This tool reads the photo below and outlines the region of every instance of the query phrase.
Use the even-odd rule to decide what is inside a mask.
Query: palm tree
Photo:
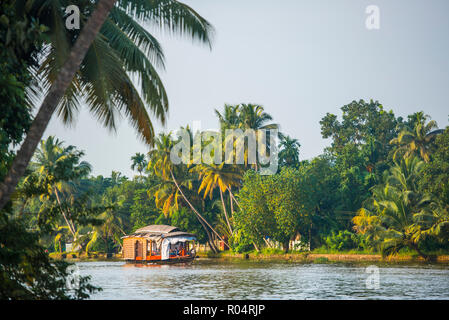
[[[118,5],[114,6],[117,0],[99,0],[95,10],[91,1],[84,2],[83,14],[92,13],[85,24],[86,16],[82,18],[83,28],[79,35],[63,27],[62,5],[65,1],[49,1],[39,0],[31,1],[19,0],[18,7],[24,8],[49,25],[49,44],[45,46],[44,61],[39,70],[39,75],[45,79],[44,84],[48,90],[46,96],[8,173],[0,188],[0,210],[6,204],[25,170],[54,111],[58,108],[58,113],[67,124],[73,120],[74,113],[80,106],[78,98],[83,97],[94,116],[110,129],[115,129],[115,113],[124,112],[145,142],[151,144],[154,136],[154,130],[146,109],[146,104],[163,124],[168,107],[167,96],[153,64],[163,68],[163,55],[157,40],[142,27],[142,23],[149,22],[168,32],[187,36],[202,43],[211,44],[212,28],[209,23],[189,7],[177,1],[171,0],[146,1],[142,0],[119,0]],[[130,79],[130,74],[136,75],[140,83],[141,97]]]
[[[167,180],[171,180],[174,184],[180,195],[195,214],[208,235],[209,237],[209,232],[207,226],[220,240],[224,241],[221,237],[211,225],[207,221],[195,208],[185,195],[181,188],[181,186],[178,182],[175,176],[175,172],[182,169],[183,165],[174,166],[170,159],[170,154],[174,144],[170,134],[161,133],[155,141],[155,145],[148,154],[149,162],[147,168],[161,178]],[[192,182],[188,180],[184,183],[190,190],[192,186]]]
[[[299,152],[300,144],[297,139],[295,139],[281,133],[278,134],[280,141],[278,147],[280,151],[278,155],[280,165],[283,166],[296,167],[299,163]]]
[[[138,171],[140,176],[142,177],[142,172],[148,164],[145,158],[145,155],[141,153],[136,153],[135,155],[131,157],[132,164],[131,167],[132,170],[136,170]]]
[[[165,217],[169,216],[170,211],[172,208],[179,209],[178,204],[180,195],[179,191],[173,181],[164,179],[160,179],[160,181],[150,188],[147,193],[150,197],[154,195],[155,203],[157,208],[161,208],[163,213]]]
[[[86,246],[86,252],[88,253],[90,248],[99,238],[103,240],[105,247],[106,254],[110,252],[109,247],[109,243],[111,239],[116,245],[121,246],[121,237],[126,234],[123,230],[123,222],[122,217],[118,214],[117,209],[121,207],[125,199],[125,196],[120,196],[116,199],[112,199],[105,196],[103,199],[103,204],[106,209],[100,214],[96,217],[102,222],[99,224],[97,224],[92,227],[92,231],[88,233],[90,240]]]
[[[410,129],[405,129],[401,131],[397,138],[392,139],[390,143],[398,146],[392,158],[397,159],[398,155],[402,154],[406,157],[410,157],[415,154],[418,153],[427,164],[430,160],[430,146],[436,136],[444,131],[440,129],[436,130],[437,126],[436,121],[432,120],[426,124],[426,122],[429,117],[424,115],[421,113],[417,113],[412,123],[414,123],[414,128]]]
[[[238,128],[240,124],[239,113],[239,107],[238,105],[234,106],[225,104],[223,113],[221,113],[216,109],[215,108],[215,113],[219,119],[221,130],[224,132],[225,129],[234,129]]]
[[[226,166],[223,161],[220,165],[210,164],[200,164],[193,168],[193,170],[199,173],[199,179],[201,184],[198,190],[199,195],[203,189],[204,191],[204,199],[208,194],[211,200],[212,198],[214,189],[218,187],[224,215],[225,215],[226,221],[230,234],[233,233],[229,218],[226,210],[226,206],[224,201],[223,192],[229,191],[231,203],[233,199],[231,197],[232,194],[231,187],[240,185],[242,178],[241,172],[233,166]]]
[[[30,166],[34,173],[25,179],[25,184],[28,179],[32,179],[34,174],[37,178],[37,184],[41,186],[43,192],[40,197],[41,199],[48,198],[54,195],[59,206],[62,215],[72,236],[76,239],[77,229],[72,220],[69,207],[63,204],[63,198],[65,193],[71,192],[71,188],[69,182],[85,177],[91,172],[91,165],[84,161],[80,161],[81,157],[85,154],[81,151],[77,151],[74,146],[63,147],[63,142],[51,136],[41,142],[40,147],[36,152],[34,160]]]
[[[51,86],[36,116],[33,121],[25,139],[12,164],[10,169],[4,180],[0,185],[0,210],[4,207],[9,200],[11,195],[15,189],[19,180],[23,175],[28,164],[49,122],[52,115],[72,80],[86,54],[86,53],[108,15],[117,0],[100,0],[95,10],[84,27],[71,50],[68,58],[60,70],[56,79]]]
[[[249,104],[240,104],[239,107],[239,120],[240,128],[257,130],[264,129],[279,129],[279,124],[270,123],[266,123],[273,120],[272,116],[265,112],[263,107],[259,105]]]
[[[257,130],[278,129],[279,125],[272,123],[266,123],[272,120],[272,116],[265,112],[263,107],[259,105],[249,104],[240,104],[235,106],[229,105],[225,105],[223,113],[220,113],[217,109],[215,111],[220,123],[222,134],[224,133],[226,129],[240,129],[244,131],[247,129]],[[245,147],[244,154],[244,158],[245,168],[248,164],[249,159],[248,149]],[[245,145],[241,143],[234,141],[234,148],[237,149],[237,143],[242,149]],[[258,166],[258,162],[251,165],[257,170]],[[269,131],[267,134],[268,141],[266,145],[269,149]],[[231,137],[224,136],[224,143],[227,144],[227,139]],[[236,150],[236,152],[240,152],[242,150]]]
[[[391,169],[384,185],[377,185],[372,188],[372,196],[369,200],[353,219],[356,230],[362,233],[367,233],[372,238],[377,238],[381,240],[383,254],[391,254],[399,250],[404,247],[408,247],[418,252],[418,254],[428,260],[429,256],[422,252],[418,246],[419,241],[422,237],[422,233],[418,225],[417,217],[432,204],[431,198],[424,194],[420,193],[416,186],[416,181],[420,174],[424,163],[416,157],[411,158],[404,158],[401,162]]]

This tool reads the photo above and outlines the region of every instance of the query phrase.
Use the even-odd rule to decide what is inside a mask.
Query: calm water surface
[[[257,262],[227,262],[205,259],[200,259],[189,265],[179,265],[147,266],[127,264],[120,262],[77,262],[81,275],[91,275],[93,284],[102,287],[103,291],[93,295],[92,299],[295,299],[449,299],[449,267],[440,265],[388,265],[376,264],[379,268],[379,289],[368,289],[366,283],[370,274],[365,271],[368,265],[334,264],[316,264]]]

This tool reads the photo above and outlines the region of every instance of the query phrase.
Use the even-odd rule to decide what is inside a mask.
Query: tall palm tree
[[[398,137],[391,140],[390,143],[398,146],[393,156],[396,160],[402,153],[405,157],[409,157],[417,153],[418,153],[426,163],[430,161],[430,146],[436,136],[444,131],[440,129],[436,130],[437,126],[436,121],[432,120],[426,123],[428,116],[423,115],[423,113],[417,113],[413,122],[414,124],[414,129],[405,129],[399,133]]]
[[[226,129],[240,129],[244,131],[247,129],[252,129],[255,131],[265,129],[279,129],[279,124],[269,123],[272,119],[271,115],[265,112],[263,107],[259,105],[249,104],[240,104],[238,105],[225,105],[222,114],[217,110],[214,111],[219,119],[222,135]],[[244,154],[244,159],[245,167],[248,167],[249,157],[248,149],[245,147]],[[243,149],[244,145],[236,140],[233,142],[235,151],[240,153],[242,150],[235,150],[242,147]],[[251,164],[251,167],[254,167],[257,171],[258,165],[257,160],[256,163]],[[269,131],[266,137],[268,141],[265,146],[269,148]],[[225,135],[224,140],[225,146],[231,137],[226,137]]]
[[[278,155],[280,165],[283,166],[296,167],[299,163],[299,149],[301,145],[298,140],[290,137],[281,133],[278,134],[280,141],[278,147],[280,151]]]
[[[131,167],[132,170],[136,170],[138,171],[140,176],[142,176],[142,172],[148,164],[145,158],[145,155],[141,153],[136,153],[135,155],[131,157],[132,164]]]
[[[24,11],[50,26],[48,34],[49,43],[42,54],[45,58],[37,73],[44,79],[43,84],[48,90],[46,96],[16,157],[6,178],[0,186],[0,209],[6,204],[24,172],[52,115],[57,108],[65,123],[70,123],[80,104],[78,98],[83,97],[94,116],[110,129],[114,129],[116,113],[124,112],[145,142],[151,144],[154,136],[154,130],[146,109],[147,105],[160,121],[164,124],[168,105],[166,93],[154,66],[163,67],[163,55],[160,46],[155,38],[144,29],[142,23],[149,23],[171,33],[183,35],[210,46],[212,29],[209,23],[191,8],[177,1],[171,0],[146,1],[142,0],[118,0],[118,5],[114,6],[117,0],[99,0],[96,6],[90,1],[82,2],[82,30],[80,34],[64,29],[62,8],[67,1],[59,0],[52,1],[40,0],[29,1],[19,0],[18,7],[22,7]],[[141,96],[130,79],[131,74],[139,79]]]

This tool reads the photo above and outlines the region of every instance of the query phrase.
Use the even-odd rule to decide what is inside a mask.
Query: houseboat
[[[130,263],[146,263],[157,264],[180,263],[192,262],[196,256],[196,253],[193,246],[196,239],[195,235],[179,230],[177,227],[165,225],[150,225],[137,230],[132,234],[122,237],[123,241],[123,259]]]

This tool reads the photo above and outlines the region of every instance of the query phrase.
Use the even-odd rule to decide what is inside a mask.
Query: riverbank
[[[209,258],[229,260],[235,259],[242,260],[271,261],[279,261],[313,263],[338,262],[418,262],[426,262],[423,258],[416,255],[406,255],[402,254],[385,257],[379,254],[337,253],[295,253],[277,254],[251,253],[241,254],[230,252],[221,252],[217,254],[214,254],[210,252],[201,252],[197,254],[201,258]],[[439,263],[449,263],[449,255],[439,255],[432,261]]]
[[[386,263],[390,262],[394,263],[403,262],[426,262],[423,258],[416,255],[411,255],[403,254],[384,257],[379,254],[349,253],[311,253],[305,252],[281,253],[259,253],[255,252],[240,254],[227,251],[216,254],[209,252],[198,252],[197,257],[201,259],[206,258],[221,260],[244,260],[280,262],[324,263],[329,262],[382,262]],[[122,261],[122,254],[112,254],[98,253],[87,255],[84,253],[73,253],[50,253],[50,257],[57,260],[84,261]],[[431,262],[449,264],[449,255],[439,255]]]
[[[71,252],[67,252],[69,253],[50,253],[49,255],[52,259],[59,260],[82,261],[122,261],[122,255],[120,254],[93,253],[88,255],[85,253]]]

